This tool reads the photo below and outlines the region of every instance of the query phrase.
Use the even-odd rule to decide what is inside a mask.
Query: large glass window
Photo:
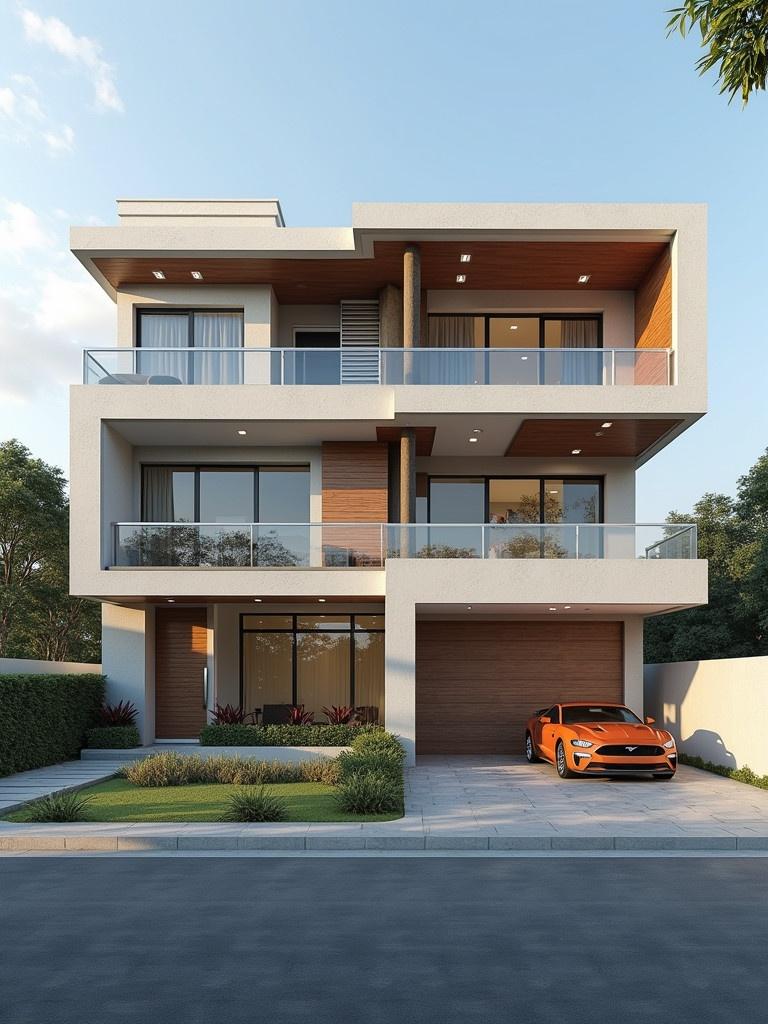
[[[242,354],[238,353],[222,353],[214,350],[240,348],[243,344],[243,312],[228,310],[213,311],[193,310],[139,310],[137,314],[137,344],[141,351],[137,355],[137,371],[149,377],[158,377],[157,383],[233,384],[243,382]]]
[[[483,478],[431,478],[429,490],[429,503],[430,523],[461,524],[482,524],[485,520],[485,482]],[[438,527],[430,526],[425,536],[418,535],[417,540],[420,547],[425,547],[430,557],[477,557],[482,553],[482,529],[470,529],[465,526],[447,525]]]
[[[285,383],[308,384],[339,384],[341,376],[340,330],[298,329],[294,332],[293,375],[293,381],[290,380],[291,359],[286,367],[288,379]]]
[[[383,616],[339,614],[291,615],[266,613],[241,615],[241,639],[242,661],[241,702],[248,711],[271,704],[304,704],[319,723],[326,720],[321,708],[344,705],[357,707],[365,721],[384,721],[384,645]]]
[[[309,468],[304,466],[218,467],[213,466],[199,467],[143,466],[142,517],[143,522],[270,523],[307,523],[309,519],[309,499],[310,491]]]
[[[206,523],[250,523],[255,521],[254,506],[254,470],[229,469],[215,470],[204,469],[199,471],[199,499],[200,521]]]

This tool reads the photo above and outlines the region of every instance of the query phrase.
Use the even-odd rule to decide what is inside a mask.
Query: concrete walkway
[[[5,814],[24,803],[56,792],[76,789],[96,783],[115,774],[121,766],[122,762],[118,760],[103,760],[95,763],[71,761],[14,774],[9,776],[0,777],[0,815]]]
[[[0,850],[101,850],[105,851],[270,849],[275,850],[746,850],[768,851],[768,792],[683,766],[670,783],[628,778],[560,780],[550,765],[528,765],[523,759],[480,757],[423,757],[407,774],[405,816],[397,821],[376,823],[176,824],[0,824]],[[118,766],[84,761],[38,770],[50,787],[82,785],[110,774]],[[0,782],[12,785],[21,775]],[[90,779],[76,772],[92,772]]]

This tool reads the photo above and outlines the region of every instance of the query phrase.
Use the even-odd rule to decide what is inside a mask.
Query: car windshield
[[[609,722],[639,724],[641,720],[626,707],[616,706],[585,705],[581,706],[562,706],[562,724],[570,724],[600,722]]]

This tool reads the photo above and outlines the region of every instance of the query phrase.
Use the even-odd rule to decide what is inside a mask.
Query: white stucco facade
[[[120,200],[118,226],[72,229],[73,253],[116,302],[115,334],[102,347],[120,349],[119,370],[131,367],[141,311],[241,311],[243,366],[240,382],[128,386],[96,380],[71,388],[71,592],[103,602],[103,662],[111,697],[137,703],[143,742],[155,739],[156,610],[169,604],[207,609],[209,705],[240,700],[240,620],[256,599],[275,613],[317,610],[320,600],[337,611],[385,615],[386,725],[404,738],[410,759],[416,753],[415,632],[418,619],[546,620],[553,605],[560,620],[622,622],[625,700],[642,712],[642,623],[644,617],[707,601],[706,562],[690,558],[640,558],[630,533],[606,534],[599,558],[388,559],[385,564],[339,568],[325,565],[322,544],[312,541],[308,565],[296,568],[117,565],[114,526],[142,521],[142,473],[145,466],[218,467],[301,465],[309,474],[309,520],[316,525],[328,520],[323,443],[370,443],[413,427],[433,432],[429,453],[417,453],[414,470],[418,477],[599,479],[602,524],[635,524],[635,470],[706,413],[706,220],[703,206],[657,204],[358,204],[348,227],[289,228],[276,200]],[[476,243],[580,245],[588,260],[589,244],[637,247],[654,246],[669,258],[669,295],[645,305],[654,310],[668,302],[665,342],[670,372],[668,384],[385,384],[271,384],[271,349],[294,349],[297,331],[340,331],[345,282],[370,274],[385,245],[450,245],[469,252]],[[638,344],[640,279],[618,287],[551,286],[545,268],[535,286],[483,287],[483,282],[422,288],[420,315],[600,317],[603,348],[632,351]],[[522,425],[586,424],[592,437],[604,422],[626,426],[629,448],[577,457],[567,448],[519,458],[507,452]],[[189,268],[201,266],[216,280],[191,280]],[[650,441],[630,447],[648,426]],[[350,299],[361,299],[360,283],[350,287]],[[157,280],[153,272],[166,266],[168,280]],[[390,466],[389,490],[394,494],[396,471]],[[384,282],[397,290],[403,278]]]

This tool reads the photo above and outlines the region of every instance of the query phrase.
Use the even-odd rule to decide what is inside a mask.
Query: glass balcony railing
[[[84,384],[128,385],[163,384],[234,385],[241,384],[310,385],[367,384],[402,385],[517,385],[667,385],[672,382],[670,349],[603,348],[599,349],[423,348],[363,348],[307,349],[285,348],[131,348],[87,349],[84,354]]]
[[[514,559],[695,559],[698,551],[695,524],[398,524],[354,523],[293,524],[121,523],[114,525],[114,567],[161,568],[381,568],[389,558]]]

